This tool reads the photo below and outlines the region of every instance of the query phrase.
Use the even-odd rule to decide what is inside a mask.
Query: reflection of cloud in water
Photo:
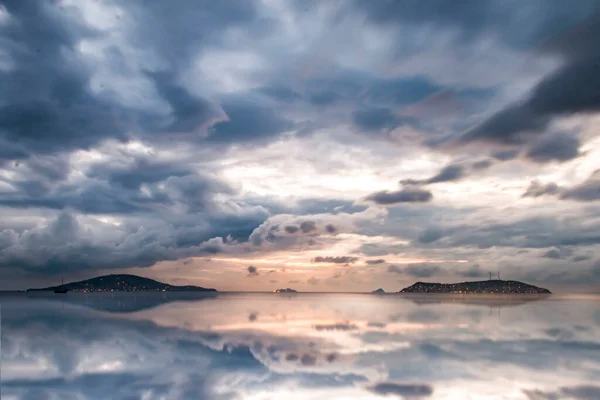
[[[433,394],[433,390],[431,386],[423,384],[405,384],[389,382],[382,382],[371,387],[370,390],[378,394],[384,395],[393,394],[409,399],[417,399],[431,396]]]
[[[556,297],[551,301],[526,302],[490,315],[478,305],[465,302],[421,303],[401,300],[398,296],[332,295],[300,295],[282,302],[279,296],[259,294],[231,295],[223,294],[210,300],[167,302],[154,308],[124,313],[105,312],[51,299],[29,299],[3,300],[3,395],[10,399],[69,399],[233,399],[304,398],[321,399],[351,398],[371,400],[383,395],[446,400],[459,398],[520,399],[570,398],[581,400],[600,371],[600,330],[595,320],[598,309],[598,299],[567,300]]]
[[[348,323],[335,323],[333,324],[320,324],[314,325],[314,329],[318,331],[346,331],[355,330],[359,328],[355,325]]]

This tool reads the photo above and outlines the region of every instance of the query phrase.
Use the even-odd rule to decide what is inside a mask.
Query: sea
[[[2,400],[198,400],[260,400],[415,399],[440,400],[600,400],[600,296],[591,295],[459,295],[264,293],[137,293],[4,294],[0,296],[0,388]]]

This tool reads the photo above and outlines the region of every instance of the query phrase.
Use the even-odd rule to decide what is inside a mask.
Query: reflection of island
[[[475,294],[470,295],[446,293],[435,293],[432,295],[425,293],[401,293],[401,299],[409,300],[418,305],[455,304],[465,305],[484,306],[495,308],[514,307],[542,300],[548,299],[552,295],[546,294],[509,294],[505,295]]]
[[[216,292],[146,292],[139,291],[135,292],[121,292],[106,293],[100,292],[88,293],[82,292],[69,294],[69,296],[50,296],[42,292],[30,293],[28,297],[32,299],[56,301],[60,301],[64,304],[76,305],[111,313],[131,313],[155,308],[168,303],[179,302],[184,302],[189,303],[212,299],[216,299],[220,295]]]
[[[408,287],[401,290],[400,293],[449,293],[468,294],[472,293],[499,294],[550,294],[551,292],[547,289],[542,288],[516,281],[492,280],[479,281],[455,283],[451,284],[434,283],[418,282]]]
[[[297,293],[297,291],[293,289],[289,288],[284,288],[286,289],[277,289],[272,292],[276,293]]]
[[[43,291],[54,291],[55,293],[76,292],[137,292],[141,291],[164,292],[216,292],[216,289],[209,289],[201,287],[188,285],[186,286],[176,286],[160,282],[147,278],[134,275],[124,274],[116,274],[114,275],[107,275],[93,278],[86,280],[64,284],[59,286],[37,289],[28,289],[28,292]]]

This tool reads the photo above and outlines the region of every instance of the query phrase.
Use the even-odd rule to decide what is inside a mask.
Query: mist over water
[[[120,400],[211,399],[474,399],[496,400],[600,399],[600,296],[455,296],[340,294],[154,294],[150,293],[86,294],[70,293],[63,296],[39,295],[3,296],[0,300],[2,308],[2,399],[115,399]]]

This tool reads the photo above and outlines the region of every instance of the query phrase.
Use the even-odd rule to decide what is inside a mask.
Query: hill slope
[[[85,291],[89,292],[108,291],[187,291],[216,292],[216,289],[212,289],[195,286],[179,286],[171,285],[140,276],[125,274],[114,274],[97,277],[82,281],[69,283],[57,286],[37,289],[28,289],[28,292],[37,291],[49,291],[65,289],[69,291]]]
[[[551,294],[549,290],[524,283],[516,281],[492,280],[486,280],[484,281],[479,281],[455,283],[451,284],[433,283],[418,282],[408,287],[401,290],[400,293],[514,293],[525,294],[540,293]]]

